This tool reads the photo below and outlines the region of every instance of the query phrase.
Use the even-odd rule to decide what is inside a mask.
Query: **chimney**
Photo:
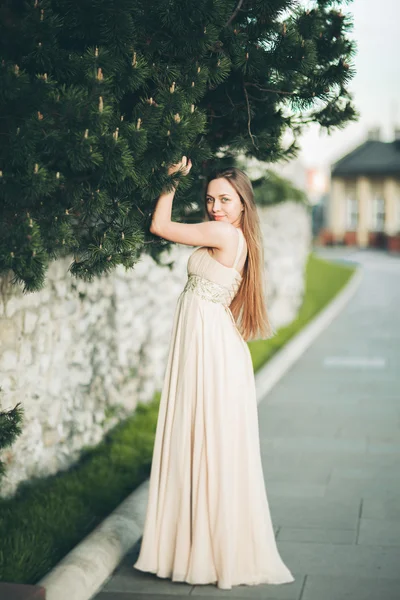
[[[371,128],[368,130],[368,134],[367,139],[369,140],[380,141],[380,127],[378,126]]]

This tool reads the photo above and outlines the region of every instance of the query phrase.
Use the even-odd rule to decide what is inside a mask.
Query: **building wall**
[[[174,261],[173,268],[160,267],[148,256],[144,256],[134,269],[126,272],[122,266],[112,273],[96,279],[91,284],[72,278],[68,273],[69,259],[57,260],[50,265],[45,289],[24,296],[19,288],[11,286],[9,277],[0,278],[0,407],[6,411],[20,401],[26,411],[23,432],[12,447],[2,452],[2,459],[7,465],[7,473],[1,484],[1,496],[11,496],[20,482],[35,476],[45,476],[69,467],[78,457],[83,446],[97,444],[108,429],[133,411],[139,401],[148,402],[162,385],[176,301],[187,279],[187,261],[194,248],[177,244],[164,259],[165,263]],[[311,243],[311,223],[309,211],[298,203],[287,202],[259,210],[263,234],[269,285],[268,307],[275,328],[294,320],[302,301],[304,290],[304,270]]]
[[[333,177],[331,181],[330,197],[328,215],[328,228],[331,233],[333,242],[355,243],[362,248],[375,243],[375,239],[377,235],[394,236],[400,233],[400,181],[392,177],[375,177],[360,176],[351,178],[345,178]],[[357,215],[352,219],[351,204],[353,200]],[[381,221],[378,210],[381,205],[384,210]]]

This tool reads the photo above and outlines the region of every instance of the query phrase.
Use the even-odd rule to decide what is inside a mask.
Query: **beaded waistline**
[[[217,303],[220,303],[224,308],[236,329],[240,332],[237,326],[236,322],[227,302],[227,296],[229,293],[225,287],[218,284],[201,276],[190,274],[183,291],[192,291],[204,299]]]
[[[199,275],[191,274],[189,276],[183,291],[193,291],[204,299],[214,302],[223,304],[227,304],[227,297],[228,293],[227,289],[220,285]]]

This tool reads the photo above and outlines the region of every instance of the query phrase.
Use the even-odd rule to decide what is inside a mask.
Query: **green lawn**
[[[35,583],[114,509],[124,498],[149,477],[160,394],[157,393],[151,403],[138,405],[133,415],[113,429],[97,447],[84,452],[79,463],[69,470],[44,479],[32,480],[20,487],[16,496],[9,500],[0,500],[0,581],[27,583]],[[332,299],[348,280],[354,271],[353,267],[330,263],[310,255],[306,271],[306,294],[298,318],[290,325],[280,330],[274,338],[263,341],[249,342],[255,372],[264,363]]]

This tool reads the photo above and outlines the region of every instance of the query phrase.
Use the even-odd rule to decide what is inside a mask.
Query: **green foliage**
[[[301,190],[297,188],[288,180],[271,170],[267,170],[264,176],[252,182],[254,191],[255,200],[256,204],[263,206],[275,204],[289,200],[302,203],[309,207],[309,201],[307,195]]]
[[[0,452],[4,449],[10,447],[18,436],[22,431],[22,421],[24,413],[23,408],[19,402],[13,409],[6,411],[0,411]],[[3,460],[0,460],[0,480],[4,476],[6,468]]]
[[[316,122],[329,131],[357,118],[347,86],[355,71],[350,64],[356,45],[346,37],[352,22],[335,7],[347,2],[313,1],[307,11],[295,0],[250,1],[238,8],[237,0],[199,0],[190,4],[181,0],[84,0],[78,3],[71,0],[4,0],[0,7],[0,275],[12,270],[14,283],[23,283],[25,292],[42,289],[49,262],[64,255],[74,257],[69,271],[75,276],[88,281],[121,265],[132,269],[143,252],[157,258],[166,245],[148,231],[152,210],[160,192],[171,184],[166,168],[184,154],[191,157],[194,166],[189,176],[181,180],[172,216],[179,221],[193,201],[202,197],[209,161],[219,154],[232,159],[239,151],[269,163],[297,155],[297,139],[306,124]],[[294,141],[287,149],[282,144],[282,135],[288,127],[293,131]]]

